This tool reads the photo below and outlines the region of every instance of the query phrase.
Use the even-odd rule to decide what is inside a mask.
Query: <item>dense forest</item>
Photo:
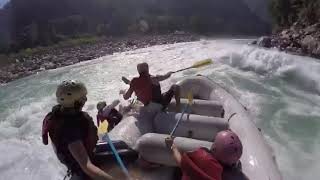
[[[320,0],[271,0],[270,9],[273,18],[274,26],[275,29],[281,29],[289,27],[295,23],[297,23],[297,25],[306,26],[314,24],[320,22]]]
[[[125,35],[129,33],[166,33],[180,30],[199,33],[224,34],[254,35],[259,34],[268,33],[270,29],[269,25],[256,16],[248,7],[243,0],[179,0],[12,0],[2,9],[0,9],[0,28],[1,26],[0,45],[2,40],[2,51],[11,51],[40,45],[43,46],[52,44],[68,38],[74,38],[87,35],[104,35],[106,36]]]

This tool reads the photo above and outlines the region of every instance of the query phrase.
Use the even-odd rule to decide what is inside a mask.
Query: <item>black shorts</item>
[[[167,106],[170,104],[172,97],[173,99],[174,94],[175,94],[173,89],[171,87],[171,89],[161,95],[161,100],[160,104],[162,105],[164,109],[168,107]]]
[[[160,94],[153,94],[153,98],[152,102],[160,104],[163,106],[163,109],[168,108],[166,107],[170,104],[171,100],[175,93],[174,92],[173,87],[171,87],[168,91],[162,94],[158,93]]]

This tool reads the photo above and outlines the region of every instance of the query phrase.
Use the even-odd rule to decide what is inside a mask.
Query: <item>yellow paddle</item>
[[[191,66],[190,67],[181,69],[173,72],[174,73],[180,72],[186,70],[194,68],[197,68],[212,64],[213,63],[212,59],[204,59],[206,60],[202,60],[195,63]]]
[[[101,122],[98,128],[98,134],[101,135],[102,135],[108,132],[108,124],[107,120],[105,120]]]
[[[113,144],[113,143],[110,138],[108,134],[108,122],[105,120],[100,124],[98,128],[98,133],[100,134],[104,134],[103,139],[107,141],[117,161],[121,169],[126,176],[129,180],[133,178],[130,177],[130,175],[127,168],[125,166],[121,158]]]
[[[206,59],[199,61],[195,63],[191,66],[187,68],[184,68],[173,72],[171,73],[175,73],[190,69],[195,68],[199,68],[204,66],[209,65],[213,63],[212,59]],[[125,77],[122,77],[122,80],[124,83],[129,85],[131,82],[130,80]]]
[[[176,124],[170,134],[171,139],[172,138],[174,134],[174,133],[176,130],[179,124],[183,117],[183,116],[190,106],[192,106],[193,100],[193,95],[191,91],[190,91],[187,96],[188,98],[188,103],[183,110],[181,114],[181,115],[180,119],[176,122]]]

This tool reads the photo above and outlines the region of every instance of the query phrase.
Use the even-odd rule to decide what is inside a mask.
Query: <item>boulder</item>
[[[48,63],[44,63],[42,66],[46,69],[53,69],[57,68],[56,64],[55,64],[51,62],[46,62]]]
[[[251,42],[250,45],[257,45],[257,40],[255,40]]]
[[[302,46],[303,47],[310,50],[313,49],[317,48],[318,46],[318,44],[315,38],[311,35],[307,35],[306,37],[302,39],[301,43],[300,43]]]
[[[182,35],[187,34],[183,31],[176,30],[174,33],[176,35]]]
[[[265,36],[258,39],[258,45],[262,47],[270,48],[271,46],[271,37],[267,36]]]
[[[81,55],[78,57],[79,61],[86,61],[94,59],[94,57],[90,55]]]
[[[312,49],[312,54],[315,55],[319,56],[320,54],[320,42],[317,42],[317,48]]]
[[[292,32],[290,30],[286,29],[287,30],[283,30],[280,35],[281,35],[281,37],[286,39],[290,39],[292,35]]]
[[[309,35],[314,33],[318,31],[319,27],[318,29],[318,24],[314,24],[314,25],[306,27],[304,30],[305,33],[303,34]]]

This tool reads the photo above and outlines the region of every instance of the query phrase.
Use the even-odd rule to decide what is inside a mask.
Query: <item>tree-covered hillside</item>
[[[46,45],[58,42],[67,38],[85,35],[125,35],[129,33],[164,33],[181,30],[199,33],[239,34],[250,35],[261,34],[269,32],[270,28],[267,24],[254,14],[242,0],[140,0],[12,0],[5,7],[10,13],[11,18],[10,22],[11,48],[18,49],[42,45]]]
[[[271,2],[270,9],[273,17],[275,28],[285,28],[290,26],[297,22],[297,24],[305,26],[311,25],[320,22],[320,0],[272,0]]]

